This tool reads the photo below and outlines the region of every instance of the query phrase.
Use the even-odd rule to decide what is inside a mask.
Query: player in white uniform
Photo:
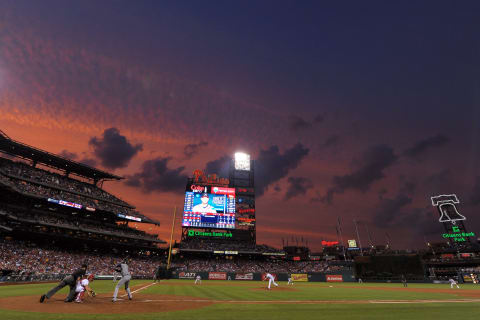
[[[87,278],[79,279],[77,283],[75,291],[76,293],[76,297],[74,301],[77,303],[83,303],[83,300],[85,292],[89,294],[94,297],[95,296],[95,292],[89,287],[90,282],[92,282],[94,278],[94,274],[90,274]]]
[[[268,285],[267,289],[270,290],[271,288],[271,284],[273,283],[277,288],[278,286],[278,285],[275,281],[274,276],[269,273],[267,273],[264,279],[264,281],[268,279],[269,282]]]
[[[452,289],[455,284],[457,288],[460,288],[457,283],[456,281],[451,278],[448,280],[450,283],[450,285]]]
[[[292,279],[291,274],[289,278],[288,276],[288,280],[287,285],[293,285],[294,284]]]
[[[202,283],[201,278],[201,276],[199,275],[197,275],[195,281],[194,285],[195,284],[197,284],[197,283],[201,284]]]

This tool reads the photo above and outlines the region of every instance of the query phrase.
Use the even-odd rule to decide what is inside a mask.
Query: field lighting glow
[[[238,170],[242,170],[249,171],[250,169],[250,155],[242,152],[238,152],[234,154],[235,169]]]

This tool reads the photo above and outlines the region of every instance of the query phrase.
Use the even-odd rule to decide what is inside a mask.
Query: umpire
[[[45,298],[49,299],[58,291],[64,287],[68,285],[70,287],[70,291],[67,297],[64,301],[67,302],[71,302],[74,300],[76,292],[75,292],[77,280],[82,277],[86,274],[87,266],[86,264],[83,264],[80,269],[75,270],[72,274],[65,277],[57,286],[53,288],[45,294],[42,295],[40,299],[40,303],[44,302]]]

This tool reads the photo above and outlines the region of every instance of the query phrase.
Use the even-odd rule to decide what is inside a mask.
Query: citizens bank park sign
[[[200,231],[188,230],[187,236],[190,237],[202,237],[221,238],[232,238],[233,236],[234,235],[230,232],[214,232],[216,231],[208,232]]]

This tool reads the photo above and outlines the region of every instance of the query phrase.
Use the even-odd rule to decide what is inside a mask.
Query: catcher
[[[76,291],[76,297],[75,302],[78,303],[83,303],[85,292],[87,292],[90,296],[95,297],[96,293],[93,291],[89,285],[94,279],[94,276],[95,275],[91,274],[87,277],[77,281],[75,293]]]

